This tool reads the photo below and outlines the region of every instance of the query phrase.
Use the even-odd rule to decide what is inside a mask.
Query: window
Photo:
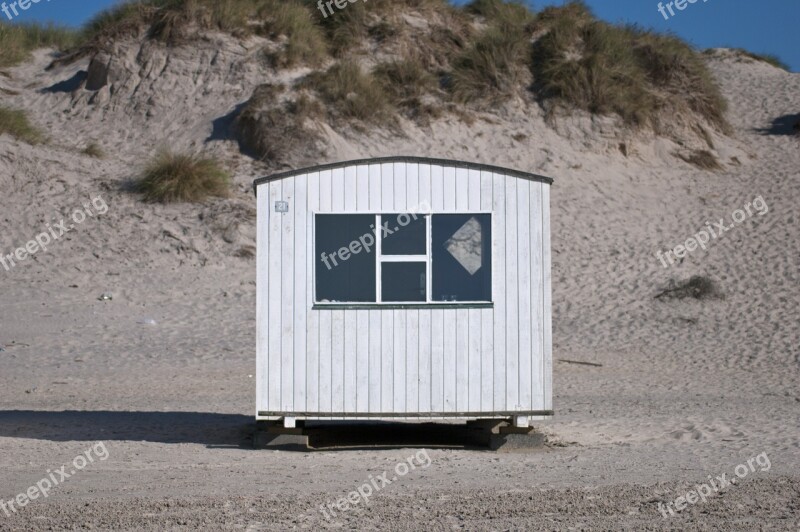
[[[359,239],[365,234],[370,235],[376,218],[372,215],[316,215],[316,254],[317,258],[316,275],[316,287],[317,301],[323,302],[334,301],[361,302],[376,302],[375,281],[364,282],[376,278],[376,259],[364,250],[355,253],[351,242],[359,243]]]
[[[319,214],[315,216],[315,302],[320,303],[362,303],[413,304],[472,302],[491,302],[491,214],[405,214],[385,213],[380,214]]]
[[[432,256],[433,301],[491,301],[491,217],[487,214],[478,215],[448,214],[434,216],[432,236]]]

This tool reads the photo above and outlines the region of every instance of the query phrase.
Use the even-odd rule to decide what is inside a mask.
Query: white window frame
[[[317,215],[374,215],[376,220],[375,246],[373,251],[376,255],[376,302],[317,302],[316,266],[317,262],[315,250],[311,255],[312,285],[312,300],[314,308],[369,307],[420,307],[443,306],[449,307],[470,306],[493,306],[495,285],[494,212],[481,210],[434,212],[416,212],[407,214],[426,218],[426,255],[383,255],[382,250],[382,219],[384,215],[401,214],[402,209],[376,211],[350,211],[326,212],[314,211],[310,213],[313,218],[312,249],[316,250],[316,223]],[[490,285],[490,299],[486,301],[432,301],[432,273],[433,269],[432,242],[432,217],[437,215],[489,215],[492,238],[490,245],[491,257],[492,279]],[[383,262],[426,262],[426,301],[386,302],[382,301],[382,266]]]
[[[425,301],[384,302],[394,304],[414,304],[431,303],[430,280],[432,271],[431,238],[431,214],[415,213],[410,213],[416,216],[415,220],[421,217],[425,220],[426,227],[425,234],[426,255],[384,255],[382,251],[383,227],[383,217],[388,214],[398,214],[396,213],[378,213],[376,216],[376,226],[379,230],[376,236],[376,244],[375,248],[377,264],[376,269],[376,285],[377,289],[376,298],[378,304],[384,303],[382,293],[382,272],[384,263],[418,263],[423,262],[426,266],[426,297]]]

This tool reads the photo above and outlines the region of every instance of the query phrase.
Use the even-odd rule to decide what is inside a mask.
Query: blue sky
[[[586,0],[598,17],[613,22],[634,23],[647,28],[672,32],[703,48],[722,46],[741,47],[757,53],[769,53],[777,55],[796,72],[800,70],[800,46],[797,42],[797,36],[800,29],[800,0],[698,0],[693,4],[688,4],[683,11],[673,10],[676,14],[667,20],[658,12],[658,0]],[[118,0],[42,0],[37,4],[33,4],[26,10],[15,20],[53,22],[77,27],[101,9],[117,4]],[[566,0],[533,0],[534,8],[562,4]],[[463,4],[464,0],[454,0]]]

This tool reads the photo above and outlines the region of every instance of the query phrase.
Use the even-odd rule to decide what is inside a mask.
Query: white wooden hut
[[[257,198],[257,420],[281,420],[289,428],[298,420],[375,420],[508,418],[517,426],[552,415],[551,272],[549,205],[551,178],[482,164],[414,157],[391,157],[335,163],[264,177],[253,182]]]

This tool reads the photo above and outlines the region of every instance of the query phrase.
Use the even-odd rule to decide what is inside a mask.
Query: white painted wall
[[[290,415],[301,418],[415,417],[482,417],[511,412],[544,412],[552,410],[552,350],[551,345],[549,183],[461,163],[415,162],[400,159],[314,170],[257,185],[258,219],[257,290],[257,418],[266,420]],[[313,309],[313,213],[362,212],[407,212],[422,204],[430,205],[433,213],[493,212],[493,308]],[[289,213],[275,213],[275,201],[289,202]]]

